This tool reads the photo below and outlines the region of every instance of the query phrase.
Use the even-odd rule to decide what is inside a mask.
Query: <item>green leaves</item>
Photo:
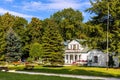
[[[55,13],[51,16],[51,19],[54,19],[55,21],[58,25],[58,26],[60,33],[62,36],[64,40],[70,40],[74,38],[79,38],[79,34],[76,33],[83,31],[82,30],[81,28],[82,26],[81,27],[83,19],[82,13],[76,10],[76,11],[70,8],[66,9],[61,10],[63,11],[59,11]]]
[[[42,44],[40,44],[36,42],[37,43],[33,43],[31,46],[30,51],[30,57],[34,58],[32,59],[37,59],[42,58],[42,57],[44,53],[43,47]]]

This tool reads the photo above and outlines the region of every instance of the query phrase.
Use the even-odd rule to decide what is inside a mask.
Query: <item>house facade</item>
[[[69,42],[67,46],[66,46],[64,58],[65,62],[65,64],[73,64],[75,62],[79,61],[81,57],[81,55],[83,52],[85,48],[80,44],[79,43],[78,41],[74,40],[73,39],[70,43]],[[84,53],[85,53],[85,52],[84,51]]]
[[[107,54],[106,54],[99,50],[95,49],[91,50],[87,47],[82,46],[79,42],[80,41],[74,40],[73,40],[67,44],[66,47],[65,51],[64,60],[65,64],[70,64],[68,65],[77,64],[91,66],[97,66],[106,67],[107,66],[106,62],[107,64]],[[117,59],[119,58],[115,57],[113,58],[116,66],[114,67],[118,67],[119,65],[119,63]]]

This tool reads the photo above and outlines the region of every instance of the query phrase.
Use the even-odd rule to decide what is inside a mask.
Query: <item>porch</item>
[[[65,58],[64,58],[65,60],[65,64],[73,64],[78,61],[80,60],[80,58],[81,54],[78,54],[73,53],[69,54],[65,54]]]

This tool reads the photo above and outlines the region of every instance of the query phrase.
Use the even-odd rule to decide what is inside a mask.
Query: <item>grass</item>
[[[72,66],[58,67],[49,67],[35,66],[33,70],[27,70],[25,71],[37,72],[41,72],[52,73],[63,74],[67,74],[82,75],[95,76],[110,77],[115,77],[120,78],[120,69],[116,69],[110,68],[107,70],[106,68],[92,67],[84,67]],[[17,70],[24,70],[24,66],[18,66],[14,67],[9,67],[13,69],[15,68]]]
[[[120,70],[119,69],[115,70],[117,69],[110,69],[106,70],[106,68],[102,68],[90,67],[82,67],[72,66],[68,66],[66,67],[56,68],[42,67],[36,67],[34,70],[34,71],[41,72],[56,73],[69,74],[84,75],[93,76],[97,76],[112,77],[120,77]]]
[[[37,75],[32,75],[22,74],[12,73],[4,72],[0,72],[0,80],[68,80],[66,79],[71,80],[82,80],[84,79],[73,78],[61,77],[53,76],[49,76],[45,77],[47,76]]]

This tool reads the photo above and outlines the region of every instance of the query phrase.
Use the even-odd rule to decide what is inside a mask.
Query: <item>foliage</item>
[[[34,58],[29,57],[28,59],[27,57],[27,62],[31,62],[31,64],[34,60]]]
[[[89,37],[86,38],[87,40],[86,44],[90,47],[94,49],[96,48],[101,50],[105,50],[106,48],[106,40],[107,42],[106,35],[106,31],[104,34],[103,28],[100,27],[100,25],[92,25],[88,24],[87,27],[88,31],[87,29],[87,34],[85,34]]]
[[[1,25],[4,29],[5,32],[7,32],[7,30],[11,27],[13,27],[15,20],[15,16],[12,15],[8,13],[5,13],[5,14],[1,16]]]
[[[54,19],[58,26],[60,33],[62,36],[64,40],[70,40],[76,38],[80,38],[81,33],[84,33],[82,32],[83,30],[83,25],[82,20],[83,22],[83,17],[81,12],[77,10],[76,11],[71,8],[67,8],[69,9],[64,9],[61,11],[59,11],[55,13],[50,17],[53,19]]]
[[[34,44],[36,42],[41,43],[42,31],[42,21],[37,18],[33,17],[30,23],[26,25],[27,26],[23,28],[25,28],[24,34],[22,36],[22,40],[24,44],[23,48],[22,48],[24,53],[23,58],[25,58],[29,57],[29,55],[30,51],[29,53],[31,46],[31,44]]]
[[[14,32],[20,37],[21,45],[22,43],[21,48],[23,55],[21,56],[25,57],[26,53],[27,55],[28,49],[27,51],[26,46],[28,43],[28,39],[26,26],[28,25],[27,19],[26,21],[25,19],[21,17],[17,17],[16,15],[14,25],[12,27],[14,31]]]
[[[96,45],[98,46],[96,47],[101,46],[99,47],[103,50],[106,50],[106,47],[107,43],[106,45],[107,41],[106,43],[107,40],[105,40],[106,36],[106,35],[108,31],[109,46],[109,52],[114,52],[119,53],[120,51],[120,46],[119,48],[120,44],[119,40],[120,36],[119,37],[120,33],[120,19],[119,21],[120,15],[119,17],[120,13],[119,14],[120,10],[119,7],[116,6],[120,5],[120,1],[118,0],[94,0],[95,1],[89,0],[91,1],[91,5],[93,5],[85,11],[87,11],[91,13],[94,13],[95,14],[89,22],[88,20],[89,25],[93,26],[96,25],[98,26],[99,24],[98,31],[99,29],[102,33],[103,31],[104,36],[98,36],[100,37],[101,37],[100,42],[101,45]],[[96,40],[100,38],[97,38],[95,41],[97,44],[98,42]],[[109,28],[109,30],[107,31],[107,25]],[[108,11],[109,9],[109,13],[108,15]],[[94,36],[96,37],[97,37],[97,35]],[[92,35],[93,38],[94,35]],[[109,20],[108,18],[109,15]]]
[[[15,17],[15,21],[13,26],[12,27],[15,32],[20,38],[22,42],[23,46],[25,44],[26,38],[28,36],[25,35],[26,31],[25,33],[26,29],[27,24],[28,26],[27,20],[23,19],[25,18],[19,17]]]
[[[48,58],[48,61],[51,63],[57,64],[61,63],[62,65],[63,61],[63,46],[61,43],[64,41],[74,39],[84,39],[83,45],[88,45],[88,47],[93,48],[98,48],[104,51],[105,53],[107,50],[107,39],[106,37],[108,32],[109,46],[108,44],[109,50],[108,48],[109,52],[116,52],[118,55],[120,52],[120,27],[120,9],[119,4],[120,6],[120,1],[118,0],[107,0],[109,1],[103,0],[90,0],[90,2],[92,6],[85,11],[95,14],[94,15],[85,25],[82,21],[83,21],[83,17],[81,12],[77,10],[71,9],[73,8],[64,9],[55,13],[48,19],[43,20],[43,21],[38,19],[38,18],[33,17],[31,21],[28,24],[28,21],[21,17],[10,15],[12,14],[6,13],[0,16],[0,53],[1,59],[4,59],[5,53],[9,54],[8,53],[8,46],[6,46],[6,43],[9,44],[8,41],[9,42],[7,38],[5,41],[5,36],[9,37],[8,36],[8,34],[6,34],[10,27],[11,28],[12,28],[14,32],[17,36],[19,36],[20,43],[21,48],[20,53],[24,53],[25,54],[21,57],[23,58],[31,57],[35,57],[35,54],[33,54],[34,51],[37,55],[38,54],[34,49],[35,49],[39,50],[32,45],[36,43],[36,42],[43,45],[43,49],[45,50],[44,55],[43,57],[46,62]],[[108,20],[109,22],[109,29],[107,32],[107,26]],[[15,41],[11,42],[17,45],[17,42]],[[12,47],[14,46],[9,46],[9,52]],[[108,5],[109,7],[109,15],[108,14]],[[109,17],[109,20],[108,19],[108,15]],[[19,52],[17,51],[16,51],[17,53]],[[19,46],[15,47],[16,48]]]
[[[36,42],[37,43],[33,43],[31,46],[30,51],[30,57],[31,57],[36,60],[39,60],[37,59],[42,58],[43,53],[44,53],[42,45]]]
[[[21,43],[19,38],[15,32],[14,32],[12,28],[11,27],[7,33],[6,40],[7,43],[5,44],[7,45],[6,48],[6,53],[7,51],[6,56],[6,61],[10,62],[15,61],[17,61],[21,59],[21,54],[22,56],[21,49]]]
[[[4,29],[1,24],[1,15],[0,17],[0,59],[1,57],[0,61],[1,60],[5,59],[3,58],[5,50],[6,43],[5,42],[5,34]]]
[[[42,38],[42,42],[44,50],[44,54],[43,57],[45,64],[46,62],[49,63],[53,65],[57,63],[58,64],[63,64],[63,46],[62,42],[63,40],[57,28],[57,26],[54,22],[53,20],[46,19],[48,20],[45,21],[46,27],[44,31],[46,31],[42,34],[44,34]]]
[[[27,26],[27,32],[28,30],[27,34],[28,32],[29,41],[30,43],[39,42],[40,43],[41,42],[42,32],[42,21],[37,18],[35,18],[33,17],[31,21]]]
[[[5,35],[4,30],[0,25],[0,56],[3,55],[5,48],[6,45],[5,40]]]

